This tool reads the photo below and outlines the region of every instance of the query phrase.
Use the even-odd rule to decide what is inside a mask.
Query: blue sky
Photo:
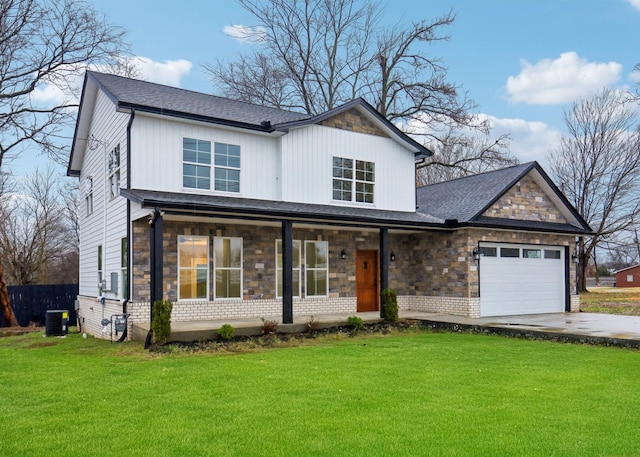
[[[451,39],[432,48],[431,55],[442,58],[449,69],[449,80],[461,84],[478,106],[478,113],[489,118],[495,133],[511,133],[511,151],[522,161],[539,160],[544,166],[547,153],[554,147],[564,129],[563,111],[572,101],[605,87],[632,88],[640,81],[640,74],[632,72],[634,65],[640,62],[640,0],[388,0],[382,20],[388,25],[438,17],[451,9],[458,15],[454,25],[446,30]],[[133,53],[141,58],[140,69],[145,79],[198,91],[213,92],[213,86],[201,67],[205,63],[212,63],[219,59],[232,59],[234,55],[255,46],[228,35],[230,26],[252,27],[256,21],[233,1],[157,0],[88,0],[99,10],[106,14],[110,22],[127,29]],[[32,155],[26,153],[13,164],[19,172]]]

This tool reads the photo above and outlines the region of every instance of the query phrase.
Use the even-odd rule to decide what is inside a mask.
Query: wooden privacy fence
[[[73,326],[77,325],[77,317],[75,309],[75,303],[79,290],[78,284],[65,284],[61,285],[43,285],[9,286],[8,290],[13,310],[17,319],[21,326],[27,326],[31,321],[44,326],[46,321],[46,314],[47,310],[65,310],[69,311],[69,318],[68,325]],[[7,326],[4,316],[0,311],[0,327]]]

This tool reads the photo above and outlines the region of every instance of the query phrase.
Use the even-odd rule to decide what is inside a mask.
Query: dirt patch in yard
[[[46,327],[34,326],[36,325],[31,325],[26,327],[4,327],[0,328],[0,338],[4,337],[8,337],[21,335],[29,333],[38,332],[44,332]]]
[[[581,305],[581,311],[585,312],[626,315],[640,316],[640,288],[599,288],[589,289],[589,292],[580,295]]]

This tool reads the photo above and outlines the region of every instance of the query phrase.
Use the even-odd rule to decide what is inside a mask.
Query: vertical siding
[[[110,272],[118,273],[118,294],[107,293],[108,298],[122,298],[120,293],[122,281],[120,261],[121,239],[126,236],[126,200],[122,197],[110,198],[107,186],[107,172],[106,155],[119,143],[121,160],[120,175],[121,188],[126,186],[127,173],[126,164],[127,159],[126,126],[129,119],[129,115],[116,112],[114,104],[99,90],[89,133],[101,143],[94,142],[94,148],[86,148],[80,177],[81,189],[79,201],[80,247],[80,266],[79,295],[96,296],[98,293],[97,277],[98,263],[97,254],[98,246],[102,244],[104,260],[103,275],[107,280],[107,287],[110,288]],[[86,193],[82,190],[85,181],[90,175],[93,179],[93,213],[87,217],[85,203]]]
[[[202,193],[272,200],[279,198],[279,186],[277,161],[278,139],[266,136],[227,129],[223,129],[207,125],[184,122],[171,118],[152,117],[137,113],[132,129],[132,188],[177,192]],[[182,188],[182,141],[183,137],[187,137],[211,141],[213,151],[213,142],[241,145],[241,190],[239,194],[189,189]]]
[[[378,209],[408,211],[415,211],[415,174],[414,155],[392,140],[387,138],[314,125],[303,128],[292,130],[282,138],[282,200],[320,204],[336,204],[332,199],[332,157],[336,156],[368,161],[375,163],[375,182],[374,207]]]

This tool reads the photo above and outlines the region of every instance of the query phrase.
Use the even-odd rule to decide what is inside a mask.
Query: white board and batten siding
[[[290,130],[288,134],[282,137],[282,199],[286,201],[328,205],[335,204],[344,205],[349,203],[332,200],[332,169],[334,156],[371,162],[375,164],[374,204],[365,206],[384,210],[415,211],[415,163],[414,154],[389,138],[315,125]]]
[[[173,118],[159,118],[137,113],[132,128],[132,188],[161,191],[212,194],[255,199],[278,200],[280,196],[279,187],[279,171],[277,166],[278,138],[257,134],[184,121]],[[185,137],[212,142],[212,160],[214,142],[239,145],[241,149],[240,193],[217,192],[210,190],[200,190],[183,187],[183,141]]]
[[[118,273],[118,294],[108,293],[107,298],[121,298],[122,277],[121,272],[121,239],[126,236],[126,200],[119,196],[112,199],[109,193],[107,178],[107,166],[106,155],[119,144],[120,148],[120,177],[121,187],[125,186],[127,177],[126,160],[127,153],[126,134],[126,126],[130,115],[116,112],[115,106],[102,92],[98,91],[89,133],[96,141],[87,143],[81,170],[79,199],[80,251],[80,261],[79,294],[86,296],[98,296],[98,246],[103,245],[103,276],[107,281],[107,288],[110,288],[110,273]],[[90,176],[93,180],[93,212],[87,216],[85,200],[87,193],[86,181]]]
[[[490,255],[482,255],[479,262],[480,282],[480,296],[481,316],[517,315],[564,312],[566,297],[566,269],[565,248],[560,246],[523,245],[498,243],[480,243],[481,252],[486,249],[491,251]]]

